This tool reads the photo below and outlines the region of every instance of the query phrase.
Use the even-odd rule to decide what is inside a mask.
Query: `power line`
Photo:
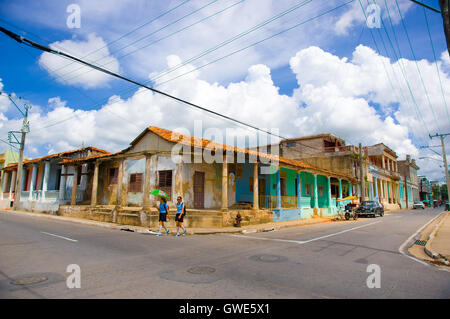
[[[411,50],[420,79],[425,92],[425,93],[428,103],[433,115],[437,125],[438,122],[432,105],[428,94],[428,91],[423,80],[423,79],[417,60],[416,55],[415,55],[411,40],[404,21],[399,5],[397,0],[394,1],[396,1],[396,5],[400,16],[403,28],[407,37],[408,43]]]
[[[302,7],[313,1],[311,0],[306,0],[300,2],[293,6],[275,15],[268,19],[263,21],[244,31],[204,51],[198,54],[171,68],[165,70],[161,72],[157,75],[143,83],[147,84],[165,75],[173,72],[186,65],[187,64],[197,60],[237,40],[259,29],[272,22],[277,20],[282,17]],[[133,53],[143,48],[130,52],[129,54]],[[80,75],[76,75],[68,80],[75,78]],[[112,62],[112,61],[109,62],[103,65],[103,66],[108,64]],[[93,72],[91,70],[87,72]]]
[[[179,4],[151,19],[143,24],[133,29],[122,35],[116,39],[107,43],[103,46],[81,57],[83,59],[104,48],[107,47],[112,44],[117,42],[122,39],[139,30],[155,21],[168,14],[191,1],[192,0],[185,0]],[[72,62],[55,70],[54,71],[56,72],[71,65],[76,62]]]
[[[441,11],[422,2],[415,0],[409,0],[411,1],[426,8],[438,13],[441,13]]]
[[[136,43],[141,41],[158,32],[194,14],[211,5],[215,3],[220,0],[214,0],[189,13],[174,21],[169,23],[162,27],[126,45],[122,47],[117,50],[110,53],[111,55],[120,51]],[[62,75],[66,76],[83,68],[84,67],[80,67],[81,68],[74,69]],[[91,62],[95,63],[108,57],[108,55],[99,58]],[[102,64],[98,64],[103,67],[113,62],[115,59],[113,58],[110,62]],[[91,70],[87,72],[82,72],[81,74],[77,75],[68,79],[69,80],[73,78],[78,77],[79,75],[91,72],[93,70]],[[128,55],[130,54],[126,54],[118,58],[120,58]],[[140,49],[133,51],[131,52],[135,52],[139,50]]]

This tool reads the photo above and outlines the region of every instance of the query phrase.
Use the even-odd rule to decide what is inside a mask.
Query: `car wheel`
[[[347,211],[347,213],[345,213],[345,219],[348,220],[350,219],[350,215]]]
[[[380,217],[383,217],[384,213],[384,211],[380,211]]]

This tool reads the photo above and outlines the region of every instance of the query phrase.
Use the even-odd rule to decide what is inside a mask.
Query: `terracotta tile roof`
[[[99,152],[103,154],[107,154],[109,155],[110,153],[104,150],[96,148],[97,147],[83,147],[85,148],[80,148],[75,150],[67,151],[59,153],[49,155],[42,157],[29,160],[24,160],[23,165],[34,163],[51,159],[56,158],[66,158],[68,157],[64,155],[74,154],[72,153],[80,152],[85,150],[89,150]],[[12,163],[7,166],[1,169],[6,169],[13,168],[17,167],[18,163]]]
[[[84,162],[97,159],[99,158],[117,155],[121,153],[122,152],[117,152],[115,153],[110,153],[94,155],[86,157],[74,159],[67,159],[63,161],[58,163],[58,165],[62,165],[78,163]]]
[[[300,160],[289,159],[270,154],[259,152],[252,150],[239,148],[225,144],[223,144],[200,138],[187,135],[153,126],[150,126],[129,144],[134,145],[149,131],[157,135],[167,141],[173,143],[178,143],[196,148],[208,150],[219,150],[228,151],[236,153],[242,153],[248,155],[254,156],[254,158],[263,158],[275,162],[277,161],[281,163],[295,167],[299,169],[303,169],[334,176],[342,177],[353,180],[353,178],[344,174],[338,173],[323,169],[316,168]],[[130,148],[125,149],[125,150],[115,153],[102,154],[81,158],[63,161],[59,163],[61,165],[75,163],[79,163],[88,161],[103,157],[118,155],[129,149]]]
[[[260,158],[264,158],[272,161],[276,161],[302,169],[306,169],[331,175],[353,179],[353,178],[342,173],[338,173],[323,169],[316,168],[300,160],[289,159],[270,154],[259,152],[252,150],[239,148],[224,144],[219,143],[204,139],[187,135],[161,128],[150,126],[147,130],[152,132],[164,139],[173,143],[177,143],[198,148],[210,150],[217,150],[232,151],[238,153],[242,153]],[[132,142],[137,143],[138,138]]]

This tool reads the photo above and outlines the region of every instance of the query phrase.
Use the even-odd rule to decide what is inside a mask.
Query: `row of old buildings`
[[[169,207],[174,207],[177,196],[182,196],[188,210],[187,227],[220,227],[232,225],[238,211],[243,217],[243,224],[312,218],[316,216],[334,216],[342,203],[338,199],[351,195],[357,196],[364,200],[378,200],[388,211],[411,207],[413,202],[421,199],[421,183],[417,175],[418,167],[410,155],[399,161],[396,152],[382,143],[362,148],[363,177],[360,172],[360,150],[352,145],[346,145],[344,140],[331,134],[322,134],[283,140],[277,144],[257,149],[239,148],[154,127],[149,127],[133,140],[127,148],[114,154],[94,147],[87,147],[24,161],[20,202],[19,208],[125,224],[151,226],[157,223],[157,212],[155,206],[158,199],[149,193],[155,189],[164,190],[170,196]],[[0,206],[10,207],[16,191],[15,187],[17,163],[4,166],[2,172]],[[365,186],[361,189],[361,178]]]

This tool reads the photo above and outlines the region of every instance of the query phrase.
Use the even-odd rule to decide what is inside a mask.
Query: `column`
[[[389,187],[390,189],[390,184],[388,180],[386,183],[387,190],[387,194],[388,202],[389,202],[390,195],[390,191]]]
[[[35,191],[36,185],[34,184],[36,184],[37,166],[38,165],[34,164],[32,166],[32,172],[30,188],[29,196],[29,200],[32,200],[33,198],[33,192]]]
[[[377,182],[377,178],[375,177],[373,177],[374,193],[375,199],[378,200],[378,191]]]
[[[145,170],[144,179],[144,189],[143,208],[145,209],[149,209],[150,207],[150,194],[149,196],[150,190],[150,176],[151,160],[151,156],[150,154],[146,154]]]
[[[15,192],[16,180],[16,172],[17,171],[13,170],[12,175],[10,189],[10,200],[14,199],[13,198],[13,193]]]
[[[339,179],[339,199],[342,199],[343,197],[342,192],[343,194],[342,189],[342,181],[343,180]]]
[[[6,191],[6,187],[8,178],[8,173],[7,171],[3,171],[2,178],[2,184],[1,195],[1,199],[4,199],[4,192]]]
[[[92,186],[91,205],[91,206],[95,206],[97,203],[97,195],[98,179],[99,167],[99,163],[97,160],[95,163],[93,179]]]
[[[298,189],[297,196],[297,206],[300,210],[300,212],[302,207],[301,204],[301,197],[302,189],[301,184],[302,186],[300,175],[301,177],[300,171],[298,171],[297,174],[297,191]]]
[[[318,199],[318,191],[317,178],[317,174],[314,174],[314,208],[319,208]]]
[[[116,205],[122,206],[122,199],[121,201],[122,193],[123,174],[124,159],[120,159],[119,162],[118,172],[117,189],[116,196],[117,194],[116,201]]]
[[[59,199],[60,201],[64,201],[65,197],[66,183],[66,177],[65,175],[67,170],[65,166],[63,164],[61,167],[60,188],[59,191]]]
[[[386,167],[385,158],[386,157],[382,156],[382,168],[385,169]]]
[[[25,187],[26,187],[25,183],[26,181],[27,169],[23,166],[22,172],[22,176],[21,191],[25,191]]]
[[[228,211],[228,166],[226,154],[223,158],[222,173],[222,205],[221,210],[224,211]]]
[[[350,181],[348,181],[349,192],[349,196],[353,196],[352,191],[352,185]]]
[[[276,205],[277,209],[281,210],[281,189],[280,172],[280,168],[278,168],[276,174],[276,194],[277,200]]]
[[[253,208],[254,210],[258,210],[259,208],[259,202],[258,175],[258,164],[257,162],[253,164]]]
[[[328,197],[328,207],[330,208],[332,207],[331,192],[331,177],[327,177],[327,187],[328,191],[327,189],[328,195],[327,193]]]
[[[42,195],[42,199],[45,200],[46,194],[48,188],[48,184],[50,172],[50,163],[49,161],[45,161],[44,164],[44,175],[43,180]]]
[[[71,205],[76,205],[76,200],[77,188],[78,172],[78,168],[77,166],[73,166],[73,171],[74,169],[73,175],[72,192],[71,201]]]

